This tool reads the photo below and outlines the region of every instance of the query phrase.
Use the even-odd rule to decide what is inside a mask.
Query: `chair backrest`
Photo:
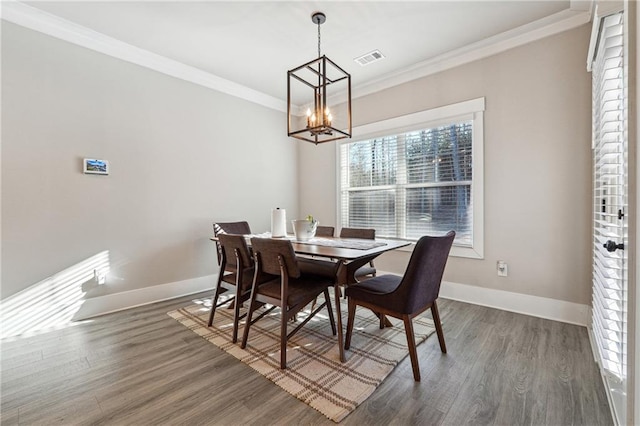
[[[214,236],[217,237],[221,234],[251,234],[251,230],[248,222],[244,221],[237,222],[214,222],[213,224]],[[222,257],[222,246],[216,241],[217,256],[218,264],[221,265]]]
[[[398,297],[402,302],[403,312],[408,314],[418,312],[438,298],[441,282],[450,250],[455,237],[455,231],[449,231],[446,235],[437,237],[431,236],[424,236],[420,238],[415,247],[404,275],[402,281],[391,297]]]
[[[292,278],[296,278],[300,277],[300,271],[291,242],[285,239],[251,238],[251,243],[254,254],[259,261],[259,267],[263,273],[274,275],[281,275],[279,256],[283,259],[285,266],[287,275]]]
[[[240,235],[228,234],[218,234],[219,243],[222,247],[224,255],[226,259],[226,264],[238,267],[235,251],[238,250],[243,269],[252,268],[254,263],[244,236]]]
[[[229,222],[225,223],[221,222],[213,222],[214,235],[217,236],[222,233],[231,234],[251,234],[251,230],[248,222],[244,221],[238,222]]]
[[[335,232],[335,228],[331,226],[322,226],[318,225],[316,229],[316,236],[318,236],[333,237]]]
[[[375,229],[359,228],[342,228],[340,232],[340,238],[350,238],[371,239],[375,239]]]

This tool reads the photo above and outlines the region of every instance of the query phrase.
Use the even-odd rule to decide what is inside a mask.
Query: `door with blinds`
[[[594,207],[592,320],[591,327],[593,342],[596,347],[597,356],[617,424],[626,424],[627,398],[627,307],[628,303],[626,242],[628,238],[627,218],[628,188],[627,82],[625,72],[623,17],[621,12],[602,17],[595,25],[599,25],[599,32],[591,66],[592,74],[593,139]]]

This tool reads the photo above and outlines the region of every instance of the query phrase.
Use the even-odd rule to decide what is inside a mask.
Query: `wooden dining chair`
[[[213,224],[214,236],[217,237],[221,234],[239,234],[246,235],[251,233],[250,225],[245,221],[239,221],[237,222],[214,222]],[[218,263],[221,267],[222,254],[222,248],[219,242],[220,241],[216,241],[217,257]],[[230,272],[235,271],[235,265],[228,265]],[[221,273],[225,271],[221,268]]]
[[[241,347],[246,348],[251,325],[256,321],[252,321],[255,302],[261,302],[280,307],[281,312],[280,343],[281,358],[280,362],[281,370],[286,368],[286,355],[287,341],[311,319],[326,306],[334,337],[336,333],[335,322],[329,296],[328,288],[333,286],[334,281],[324,276],[305,273],[301,273],[293,248],[289,240],[258,238],[252,238],[251,243],[254,253],[255,271],[247,317]],[[307,317],[290,332],[286,332],[289,320],[321,294],[324,294],[325,301],[311,312]],[[270,281],[264,277],[271,277]]]
[[[372,278],[346,288],[346,293],[348,300],[348,318],[345,342],[345,349],[349,350],[353,328],[356,306],[366,307],[381,315],[380,327],[384,327],[382,317],[386,315],[401,319],[404,324],[414,377],[415,381],[420,381],[420,374],[413,328],[412,319],[426,310],[431,309],[441,351],[446,354],[446,347],[441,323],[436,302],[448,256],[455,236],[455,231],[451,231],[440,237],[424,236],[420,238],[415,247],[406,270],[404,276],[390,275],[384,275]]]
[[[208,323],[208,327],[212,325],[215,311],[218,307],[227,303],[227,299],[219,303],[217,301],[220,294],[228,290],[222,283],[231,285],[235,285],[236,275],[230,275],[235,273],[237,268],[237,264],[235,260],[235,255],[232,250],[227,262],[224,259],[224,253],[219,237],[223,234],[251,234],[251,230],[247,221],[239,221],[237,222],[214,222],[213,227],[216,249],[217,260],[220,267],[213,298],[212,299],[212,306]],[[235,297],[232,303],[228,308],[235,308]],[[251,265],[253,267],[253,260],[250,255]],[[252,273],[249,278],[253,278]]]
[[[248,247],[244,236],[240,235],[226,234],[222,233],[218,235],[218,241],[222,248],[221,271],[226,270],[233,269],[234,272],[227,274],[220,273],[214,295],[208,323],[208,326],[212,326],[218,303],[219,295],[228,290],[233,293],[232,301],[234,310],[232,336],[232,342],[236,344],[237,340],[239,322],[246,314],[240,315],[240,308],[244,301],[249,299],[254,277],[254,262]],[[225,304],[228,300],[226,300],[220,304]]]
[[[321,237],[333,237],[335,232],[335,227],[329,226],[322,226],[318,225],[316,229],[316,234],[314,235]]]
[[[326,277],[334,279],[336,277],[338,266],[337,262],[333,260],[328,260],[318,259],[311,255],[303,255],[297,257],[299,267],[302,273],[308,273],[322,275]],[[327,237],[334,237],[335,228],[330,226],[317,226],[316,236]]]
[[[349,238],[368,239],[375,240],[375,229],[363,228],[342,228],[340,232],[340,238]],[[356,279],[358,279],[369,276],[375,277],[377,273],[376,269],[372,260],[367,267],[367,265],[361,267],[357,269],[354,275]]]

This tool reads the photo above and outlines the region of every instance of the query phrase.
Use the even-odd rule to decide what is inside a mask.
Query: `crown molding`
[[[2,0],[1,19],[92,50],[196,84],[282,112],[287,112],[286,102],[280,99],[182,63],[131,45],[25,4],[15,0]],[[531,42],[583,25],[591,20],[591,1],[573,0],[569,9],[520,27],[435,57],[394,73],[387,74],[373,81],[354,86],[352,92],[353,98],[359,98],[376,92],[468,63],[482,59]],[[296,106],[293,113],[302,116],[304,108]],[[345,100],[344,96],[330,99],[336,104]]]
[[[595,0],[570,0],[570,10],[575,11],[589,12],[590,14],[593,10],[594,4],[593,4]]]
[[[372,94],[407,82],[431,75],[462,65],[489,57],[503,52],[577,27],[590,22],[591,18],[590,2],[576,1],[571,2],[571,8],[514,29],[429,59],[394,73],[384,75],[373,81],[353,87],[353,98],[357,98]]]
[[[1,19],[48,35],[149,69],[230,95],[282,112],[286,112],[286,102],[280,99],[182,63],[131,45],[43,11],[14,0],[2,0]]]

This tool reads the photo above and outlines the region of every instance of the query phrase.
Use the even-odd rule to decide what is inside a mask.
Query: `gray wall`
[[[485,200],[485,260],[451,258],[444,276],[449,281],[590,305],[591,223],[591,76],[586,70],[586,54],[589,42],[590,24],[540,40],[497,55],[354,100],[353,117],[355,126],[479,97],[486,97],[484,182]],[[336,223],[336,191],[335,146],[302,146],[300,150],[300,211],[312,213],[326,224]],[[410,254],[396,251],[383,256],[375,263],[380,270],[403,273]],[[498,259],[508,261],[509,278],[497,278],[496,263]]]
[[[213,248],[208,238],[213,220],[247,219],[256,231],[268,230],[270,208],[277,206],[287,208],[290,217],[312,213],[324,224],[335,224],[335,144],[317,146],[291,141],[284,134],[284,114],[133,65],[3,22],[2,32],[2,299],[101,251],[109,249],[112,270],[100,293],[119,292],[216,273]],[[483,96],[486,100],[485,125],[485,260],[451,258],[445,280],[587,304],[590,300],[591,170],[590,133],[590,76],[584,68],[590,29],[587,25],[504,53],[354,100],[354,125],[366,123]],[[83,156],[111,160],[111,176],[82,175],[80,167]],[[380,269],[403,273],[409,253],[393,252],[376,261]],[[510,277],[498,278],[494,268],[497,258],[508,261]],[[279,165],[264,173],[265,165]]]
[[[297,206],[297,144],[285,136],[286,119],[284,114],[91,51],[2,21],[2,299],[106,249],[111,263],[108,285],[93,290],[93,295],[113,293],[208,275],[218,271],[213,246],[209,239],[212,221],[246,219],[258,233],[270,229],[270,209],[279,205],[295,215]],[[107,159],[112,163],[110,176],[83,175],[81,169],[82,157]]]

